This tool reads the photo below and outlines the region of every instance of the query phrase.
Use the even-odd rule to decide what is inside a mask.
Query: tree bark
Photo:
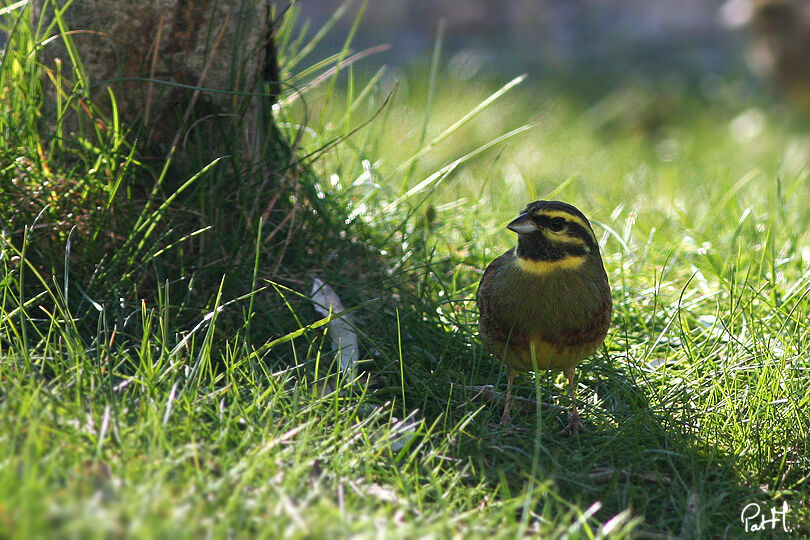
[[[73,1],[61,15],[76,48],[89,88],[83,89],[104,116],[113,111],[108,89],[112,91],[120,119],[126,124],[139,127],[138,137],[141,150],[161,158],[174,145],[194,136],[193,130],[210,129],[215,124],[257,111],[256,100],[245,94],[268,91],[264,85],[266,77],[274,77],[270,89],[278,90],[278,71],[269,15],[271,0],[139,0]],[[40,59],[47,68],[57,72],[56,60],[60,59],[62,72],[70,85],[72,66],[66,45],[61,38],[46,44]],[[65,1],[35,0],[32,15],[33,26],[42,16],[47,25],[56,21],[53,5],[64,6]],[[55,116],[55,99],[49,99],[46,117]],[[45,80],[47,94],[54,98],[56,91],[51,81]],[[62,118],[65,125],[78,130],[77,122]],[[52,36],[59,32],[58,25],[53,25]]]

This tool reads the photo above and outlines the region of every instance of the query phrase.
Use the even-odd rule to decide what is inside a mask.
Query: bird
[[[484,348],[504,363],[507,369],[507,394],[500,425],[506,426],[511,423],[510,410],[512,384],[517,371],[562,370],[567,376],[572,402],[568,425],[559,434],[583,430],[575,399],[574,372],[576,366],[600,347],[606,336],[612,316],[611,290],[594,231],[586,216],[573,205],[561,201],[537,200],[529,204],[506,228],[518,234],[517,244],[490,263],[483,273],[476,296],[479,313],[478,330]]]

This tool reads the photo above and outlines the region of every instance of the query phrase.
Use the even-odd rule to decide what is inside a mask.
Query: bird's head
[[[601,261],[598,245],[592,228],[587,218],[576,208],[569,204],[557,201],[538,200],[529,204],[519,216],[506,226],[518,234],[518,244],[515,250],[517,265],[526,272],[541,275],[562,270],[575,270],[590,260]]]

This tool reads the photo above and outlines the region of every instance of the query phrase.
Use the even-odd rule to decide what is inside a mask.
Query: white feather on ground
[[[334,318],[328,323],[329,333],[333,346],[340,353],[340,365],[342,373],[351,381],[355,376],[355,368],[359,353],[357,336],[346,316]],[[346,310],[337,294],[331,286],[318,278],[313,278],[311,297],[315,305],[315,310],[325,317],[333,316]]]
[[[341,371],[348,381],[353,381],[356,373],[356,363],[359,357],[358,338],[348,319],[348,315],[332,319],[328,324],[328,331],[334,348],[339,351]],[[408,446],[413,438],[423,428],[423,420],[417,417],[417,410],[410,412],[404,420],[392,419],[393,423],[391,431],[385,435],[393,452],[398,452]],[[311,297],[315,305],[315,310],[325,317],[333,316],[346,310],[337,294],[331,286],[318,278],[313,278]],[[333,391],[332,386],[327,384],[323,390],[323,396]],[[375,404],[373,409],[380,409]]]

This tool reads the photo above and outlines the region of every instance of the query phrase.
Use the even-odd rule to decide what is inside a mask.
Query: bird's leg
[[[571,412],[568,425],[557,434],[562,435],[570,432],[576,434],[578,431],[585,430],[579,416],[576,404],[575,395],[576,391],[574,383],[574,368],[565,370],[566,375],[568,379],[571,398],[572,401]]]
[[[504,408],[500,424],[503,427],[507,427],[511,425],[510,409],[511,405],[511,389],[514,377],[515,377],[515,371],[510,368],[507,368],[507,389]]]

